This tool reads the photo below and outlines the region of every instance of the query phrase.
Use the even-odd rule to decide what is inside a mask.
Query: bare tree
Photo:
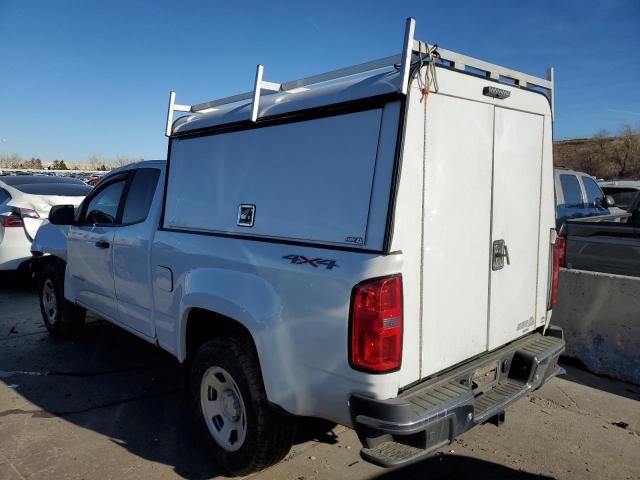
[[[640,166],[640,132],[632,127],[629,123],[622,126],[619,138],[612,144],[612,159],[617,168],[617,175],[621,178],[637,172]]]
[[[22,159],[19,155],[15,154],[5,154],[0,157],[0,167],[7,168],[21,168],[20,165],[22,163]]]
[[[602,164],[607,164],[610,160],[610,153],[607,148],[610,142],[610,136],[609,132],[605,129],[599,129],[592,137],[595,143],[596,147],[595,151],[593,152],[596,157],[598,157],[598,161]]]
[[[599,174],[601,169],[599,168],[600,164],[600,156],[599,152],[595,151],[588,151],[582,155],[579,160],[579,168],[583,171],[595,176]]]
[[[92,155],[88,158],[87,162],[87,165],[88,169],[93,170],[98,170],[99,166],[104,162],[101,158],[96,155]]]

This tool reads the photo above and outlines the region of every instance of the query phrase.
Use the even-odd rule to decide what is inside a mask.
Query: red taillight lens
[[[2,226],[6,228],[17,227],[23,227],[23,223],[22,218],[18,215],[19,214],[13,213],[9,215],[3,215],[2,218]]]
[[[553,248],[552,280],[550,297],[549,300],[549,309],[553,308],[557,302],[559,291],[559,280],[560,268],[566,267],[566,237],[562,236],[557,236]]]
[[[23,227],[23,222],[22,218],[40,218],[38,214],[35,210],[24,208],[19,208],[19,214],[15,211],[9,215],[2,215],[2,223],[3,227],[7,228],[16,227]],[[16,208],[14,206],[14,211]]]
[[[350,325],[351,341],[350,363],[355,369],[377,373],[384,373],[400,369],[402,354],[403,311],[402,277],[397,275],[367,281],[359,284],[354,288],[352,296]]]

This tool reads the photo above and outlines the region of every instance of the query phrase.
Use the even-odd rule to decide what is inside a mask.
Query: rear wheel
[[[64,297],[64,268],[52,263],[44,266],[38,277],[38,287],[41,311],[44,323],[47,329],[51,335],[62,337],[75,335],[82,329],[85,319],[85,310],[68,301]]]
[[[192,367],[190,390],[191,402],[196,423],[199,429],[206,438],[213,456],[217,463],[232,474],[243,475],[259,471],[280,461],[292,447],[295,430],[295,418],[278,414],[268,404],[258,363],[252,345],[241,337],[227,336],[213,339],[207,342],[196,352]]]

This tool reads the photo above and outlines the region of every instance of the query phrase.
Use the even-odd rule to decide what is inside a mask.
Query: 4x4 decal
[[[281,257],[284,259],[290,260],[292,264],[302,265],[303,264],[307,264],[313,267],[323,266],[330,271],[333,267],[339,268],[335,260],[331,260],[319,258],[310,259],[301,255],[297,255],[291,254]]]

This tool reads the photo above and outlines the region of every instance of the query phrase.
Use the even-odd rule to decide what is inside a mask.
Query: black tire
[[[284,458],[293,444],[296,423],[294,417],[279,414],[268,403],[257,358],[252,344],[244,338],[237,336],[223,336],[208,341],[199,348],[194,357],[191,371],[190,392],[190,401],[197,428],[205,438],[216,463],[233,475],[245,475],[262,470],[278,462]],[[201,399],[201,387],[205,374],[210,369],[221,368],[230,375],[238,388],[242,404],[246,413],[246,423],[244,439],[237,451],[229,451],[219,444],[210,431],[206,421]]]
[[[38,280],[37,284],[41,311],[44,323],[48,331],[52,336],[59,337],[69,337],[77,335],[82,329],[84,325],[86,312],[83,308],[77,306],[64,298],[64,266],[51,263],[44,265],[38,276]],[[51,299],[55,298],[55,307],[52,307]]]

